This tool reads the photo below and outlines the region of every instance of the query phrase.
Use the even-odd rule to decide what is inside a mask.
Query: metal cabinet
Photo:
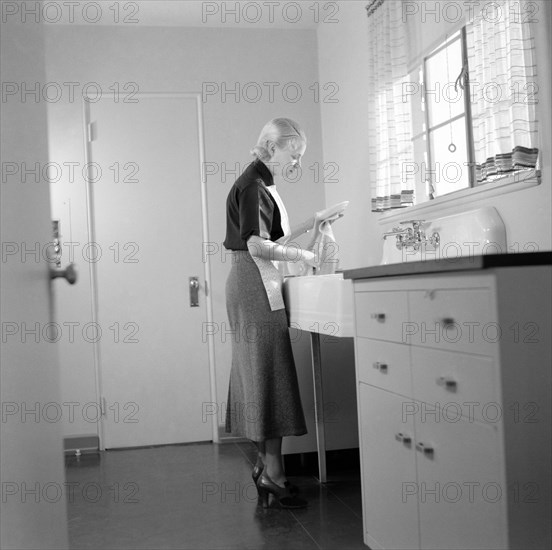
[[[546,548],[551,546],[550,510],[551,454],[551,326],[550,297],[552,278],[551,266],[497,268],[490,271],[407,276],[355,280],[355,354],[363,501],[364,542],[372,548]]]

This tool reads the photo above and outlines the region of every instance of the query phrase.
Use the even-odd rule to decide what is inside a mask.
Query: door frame
[[[202,232],[204,244],[210,242],[209,237],[206,180],[203,176],[205,163],[205,142],[203,109],[200,92],[138,92],[132,95],[147,98],[184,98],[195,99],[197,111],[197,125],[199,144],[199,166],[201,193]],[[85,184],[87,226],[89,242],[95,242],[94,199],[90,182],[95,178],[92,172],[91,120],[90,105],[93,101],[86,100],[90,97],[83,93],[82,106],[84,153],[85,162],[88,172]],[[100,420],[97,424],[97,434],[99,438],[99,450],[105,450],[104,441],[104,406],[101,402],[101,353],[100,344],[96,338],[92,344],[96,399],[102,412]],[[207,321],[211,327],[213,323],[213,312],[211,290],[211,275],[209,255],[204,255],[203,261],[204,267],[204,280],[205,308]],[[214,334],[207,334],[210,392],[211,401],[217,404]],[[91,321],[96,324],[98,320],[98,296],[96,264],[88,261],[90,280],[91,308]],[[211,415],[212,431],[212,439],[215,444],[220,442],[218,428],[217,415]],[[97,98],[92,96],[92,100]]]

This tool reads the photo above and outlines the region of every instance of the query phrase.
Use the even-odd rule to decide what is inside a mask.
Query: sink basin
[[[383,242],[383,257],[381,263],[385,264],[431,260],[453,260],[460,257],[488,254],[507,253],[506,238],[506,228],[497,210],[493,206],[480,208],[428,221],[424,224],[423,229],[428,237],[437,232],[440,237],[440,245],[436,248],[422,246],[420,250],[416,251],[411,248],[396,249],[396,237],[387,237]]]
[[[291,277],[286,277],[284,281],[284,296],[289,313],[291,327],[306,331],[338,337],[350,337],[354,336],[353,325],[353,288],[351,279],[344,279],[342,272],[337,274]]]

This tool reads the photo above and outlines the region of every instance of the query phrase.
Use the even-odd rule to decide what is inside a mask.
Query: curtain
[[[398,0],[372,0],[366,7],[368,18],[369,63],[368,68],[368,149],[372,211],[383,211],[411,206],[414,199],[414,177],[403,177],[405,163],[413,161],[413,148],[411,138],[410,102],[403,99],[403,84],[408,83],[405,26],[402,20],[402,2]]]
[[[511,172],[536,167],[538,156],[536,106],[537,101],[536,68],[534,57],[535,48],[530,15],[522,8],[524,3],[496,0],[485,5],[484,9],[467,24],[466,31],[470,87],[472,96],[471,104],[477,184],[483,184]]]

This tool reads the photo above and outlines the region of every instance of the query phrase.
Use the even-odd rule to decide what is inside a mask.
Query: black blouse
[[[281,225],[281,218],[279,209],[271,194],[265,186],[273,185],[273,178],[267,166],[257,158],[244,171],[238,178],[229,192],[226,203],[227,225],[226,237],[223,244],[226,249],[235,250],[247,250],[247,239],[253,234],[265,239],[276,241],[284,235]]]

